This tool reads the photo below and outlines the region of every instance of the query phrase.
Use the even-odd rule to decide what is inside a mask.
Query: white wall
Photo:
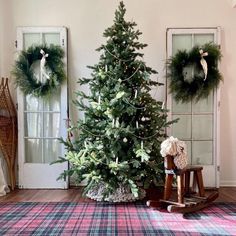
[[[150,45],[144,50],[145,56],[145,60],[148,65],[159,71],[159,79],[164,81],[164,65],[166,46],[166,28],[173,27],[211,27],[220,26],[222,29],[222,45],[223,59],[221,65],[221,70],[225,80],[221,87],[221,178],[221,185],[232,185],[236,186],[236,173],[235,169],[236,165],[236,107],[234,103],[236,102],[236,42],[236,8],[232,8],[232,0],[200,0],[196,1],[184,0],[124,0],[127,10],[127,14],[126,18],[129,20],[133,19],[138,24],[138,28],[144,33],[140,40]],[[14,60],[15,51],[14,44],[17,26],[66,26],[68,29],[68,44],[69,84],[71,93],[78,88],[77,78],[89,76],[90,71],[85,66],[95,64],[98,60],[99,55],[95,50],[104,40],[102,36],[104,29],[112,24],[114,13],[119,1],[114,0],[21,0],[0,0],[0,76],[9,76]],[[77,111],[73,107],[72,114],[73,118],[77,120]],[[165,90],[164,87],[160,92],[159,98],[163,98]],[[15,99],[14,85],[12,85],[12,91]]]

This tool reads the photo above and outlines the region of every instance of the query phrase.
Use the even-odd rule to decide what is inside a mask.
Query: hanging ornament
[[[99,106],[101,103],[101,96],[99,94],[98,101]]]
[[[143,117],[142,116],[141,121],[145,121],[146,119],[147,118]]]
[[[123,137],[123,142],[126,143],[128,141],[126,137],[124,139]]]
[[[141,149],[143,149],[143,141],[141,141]]]
[[[138,129],[139,128],[139,124],[137,120],[136,122],[136,128]]]
[[[135,93],[134,99],[135,98],[136,99],[137,98],[137,94],[138,92],[136,88]]]

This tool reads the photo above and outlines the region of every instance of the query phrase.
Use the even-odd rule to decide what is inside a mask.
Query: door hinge
[[[62,46],[64,46],[64,39],[62,39]]]
[[[220,101],[218,101],[218,107],[220,107]]]
[[[16,110],[18,110],[18,103],[16,103]]]
[[[17,48],[18,47],[18,43],[16,39],[15,41],[15,47]]]
[[[217,171],[220,171],[220,166],[217,166]]]

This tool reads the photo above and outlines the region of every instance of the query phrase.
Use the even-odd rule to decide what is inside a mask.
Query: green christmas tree
[[[140,185],[146,188],[152,183],[157,184],[162,180],[163,168],[163,160],[160,154],[160,144],[165,136],[165,129],[171,122],[166,122],[167,112],[163,107],[161,102],[156,101],[150,94],[151,86],[159,86],[163,84],[151,80],[150,75],[158,73],[146,65],[142,59],[143,54],[138,51],[148,45],[138,42],[138,38],[141,33],[139,30],[135,30],[136,23],[125,21],[124,17],[126,10],[122,1],[120,3],[118,9],[115,13],[114,25],[105,30],[106,43],[97,49],[101,54],[99,63],[93,66],[88,66],[93,70],[91,78],[85,78],[78,80],[81,85],[88,84],[90,88],[90,96],[80,91],[77,92],[78,98],[75,103],[79,110],[84,112],[84,119],[79,120],[69,131],[79,132],[78,139],[72,141],[68,140],[64,142],[67,147],[68,151],[64,160],[68,160],[71,167],[69,171],[65,171],[61,177],[69,175],[75,174],[78,182],[84,180],[88,181],[84,191],[86,192],[99,188],[99,186],[103,186],[102,191],[104,198],[115,191],[121,186],[125,186],[129,189],[131,194],[136,198],[140,197]],[[89,105],[84,104],[87,99]]]

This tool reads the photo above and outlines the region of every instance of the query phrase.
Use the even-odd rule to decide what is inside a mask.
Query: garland
[[[188,102],[194,99],[197,101],[202,98],[207,98],[210,92],[214,89],[218,87],[220,82],[223,78],[217,67],[218,63],[221,59],[222,55],[217,45],[211,43],[207,43],[201,47],[197,46],[193,47],[189,52],[185,51],[187,50],[179,51],[167,62],[168,72],[167,76],[170,81],[169,85],[170,93],[173,93],[174,97],[177,102]]]
[[[30,47],[26,50],[21,51],[17,61],[15,63],[13,74],[16,78],[16,84],[23,91],[25,95],[31,94],[37,97],[41,97],[48,96],[54,92],[62,83],[66,77],[64,69],[64,65],[63,61],[64,53],[63,49],[59,46],[53,45],[48,46],[44,45],[35,45]],[[36,77],[34,68],[33,64],[40,60],[40,72],[41,76],[38,78]]]

